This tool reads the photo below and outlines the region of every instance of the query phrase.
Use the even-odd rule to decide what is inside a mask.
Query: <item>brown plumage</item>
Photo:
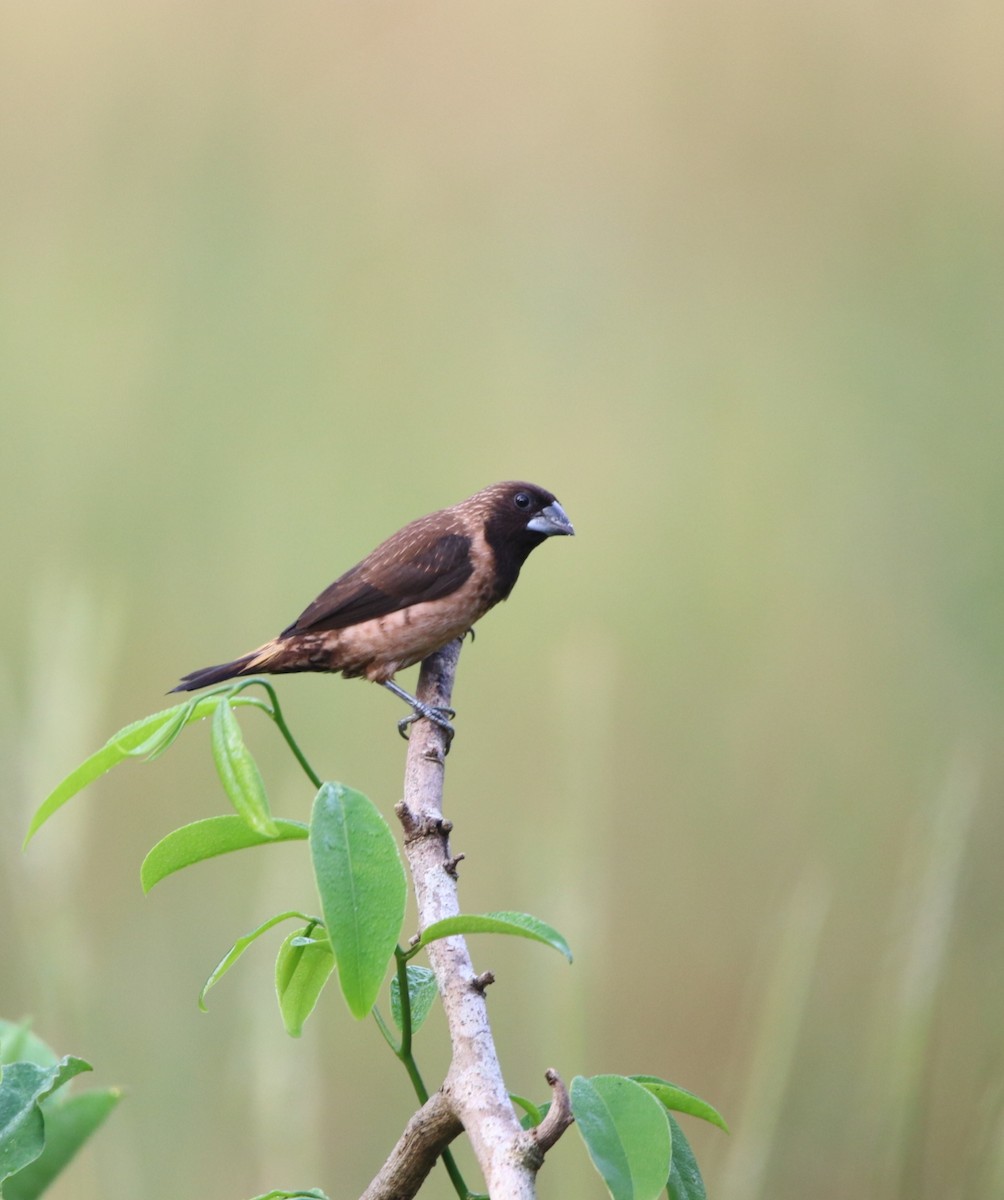
[[[392,682],[395,673],[422,660],[457,637],[464,635],[491,607],[508,596],[529,553],[551,535],[573,534],[573,527],[552,493],[532,484],[512,481],[491,485],[461,503],[416,520],[395,533],[323,591],[288,628],[271,641],[231,662],[197,670],[185,676],[173,691],[192,690],[242,675],[312,671],[339,673],[384,684],[410,702],[418,716],[428,716],[430,711]]]

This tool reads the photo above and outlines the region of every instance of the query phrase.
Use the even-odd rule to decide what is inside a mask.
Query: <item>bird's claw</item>
[[[409,728],[415,721],[424,718],[441,728],[445,735],[445,753],[447,753],[455,732],[449,720],[456,715],[454,709],[444,706],[435,706],[427,704],[403,689],[391,679],[382,681],[382,685],[407,703],[412,710],[410,715],[398,721],[397,725],[400,735],[407,741],[409,736]]]
[[[453,708],[432,706],[418,703],[413,706],[414,710],[410,715],[400,719],[397,723],[399,734],[407,741],[409,737],[409,729],[412,724],[423,718],[428,720],[443,730],[445,737],[445,753],[448,753],[455,731],[450,721],[456,714]]]

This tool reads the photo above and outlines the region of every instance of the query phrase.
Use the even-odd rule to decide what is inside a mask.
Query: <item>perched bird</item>
[[[367,679],[387,687],[411,706],[414,713],[398,723],[403,735],[412,721],[425,717],[453,734],[448,719],[454,712],[430,707],[394,683],[394,673],[417,663],[468,631],[490,608],[510,595],[527,555],[551,535],[573,535],[573,525],[552,493],[529,483],[514,481],[493,484],[458,504],[413,521],[394,534],[322,592],[291,625],[270,642],[232,661],[187,674],[173,691],[189,691],[236,677],[261,673],[328,672]]]

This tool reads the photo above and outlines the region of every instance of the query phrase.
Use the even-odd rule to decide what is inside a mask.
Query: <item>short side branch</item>
[[[416,1195],[427,1176],[442,1153],[463,1128],[450,1103],[442,1092],[436,1092],[410,1119],[389,1158],[363,1194],[360,1200],[409,1200]]]
[[[555,1069],[549,1069],[544,1073],[552,1092],[552,1101],[547,1113],[540,1125],[533,1129],[532,1133],[542,1154],[546,1153],[573,1121],[569,1092]]]

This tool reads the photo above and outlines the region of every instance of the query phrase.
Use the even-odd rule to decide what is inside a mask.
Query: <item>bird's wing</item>
[[[328,587],[307,608],[280,636],[284,637],[302,632],[344,628],[383,616],[418,603],[439,599],[457,590],[469,579],[474,570],[470,537],[460,532],[443,533],[442,526],[426,518],[400,531]]]

